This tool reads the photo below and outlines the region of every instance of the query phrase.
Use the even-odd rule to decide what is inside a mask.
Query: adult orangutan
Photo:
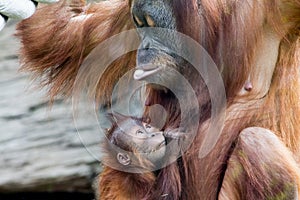
[[[59,94],[70,95],[79,69],[83,61],[96,46],[111,36],[126,30],[145,27],[159,27],[178,31],[191,37],[205,48],[216,64],[223,79],[227,97],[226,112],[226,120],[218,142],[207,156],[199,158],[198,154],[204,138],[208,133],[206,127],[211,119],[211,110],[210,99],[206,98],[208,91],[201,76],[193,76],[193,68],[184,60],[171,53],[169,45],[159,37],[154,37],[144,31],[137,31],[141,39],[140,49],[136,52],[130,52],[112,63],[93,89],[100,103],[108,102],[114,85],[122,75],[132,67],[136,65],[135,78],[140,80],[159,79],[172,83],[177,83],[172,74],[174,69],[187,77],[197,95],[201,114],[198,133],[187,151],[175,162],[156,172],[150,186],[138,192],[131,189],[141,184],[145,179],[134,179],[135,186],[124,184],[119,184],[120,180],[109,179],[111,169],[106,166],[100,178],[111,181],[100,185],[101,199],[230,199],[297,199],[300,188],[300,180],[298,167],[300,143],[300,109],[299,105],[300,93],[299,77],[300,55],[300,0],[243,0],[238,1],[222,0],[129,0],[106,1],[88,5],[80,0],[69,3],[62,2],[39,9],[34,16],[21,22],[18,27],[18,34],[23,45],[21,49],[21,61],[25,70],[32,71],[36,77],[42,78],[42,85],[50,85],[49,95],[52,98]],[[146,108],[154,104],[162,104],[168,113],[168,117],[164,128],[178,127],[180,123],[180,109],[177,98],[164,87],[149,85],[146,104]]]

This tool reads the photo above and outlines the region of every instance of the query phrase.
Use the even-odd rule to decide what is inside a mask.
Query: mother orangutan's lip
[[[137,80],[141,80],[153,74],[157,73],[160,69],[161,68],[158,67],[154,68],[150,70],[146,70],[139,68],[136,69],[134,73],[134,79]]]

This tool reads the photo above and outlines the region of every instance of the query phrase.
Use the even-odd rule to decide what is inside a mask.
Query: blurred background
[[[82,199],[86,200],[94,198],[92,186],[97,176],[101,170],[101,163],[86,150],[95,148],[96,155],[99,148],[99,141],[95,135],[98,132],[93,124],[89,124],[89,120],[81,115],[77,120],[81,122],[76,128],[74,122],[71,102],[58,99],[54,102],[53,106],[49,108],[49,103],[44,91],[34,89],[37,85],[31,82],[28,74],[18,71],[19,67],[18,55],[19,43],[18,39],[14,36],[16,21],[10,21],[7,25],[0,33],[0,200],[32,200],[37,199],[41,200],[54,199],[58,200],[63,199]],[[84,146],[77,134],[77,129],[79,129],[84,141]]]

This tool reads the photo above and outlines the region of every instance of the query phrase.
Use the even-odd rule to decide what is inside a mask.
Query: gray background
[[[45,92],[34,89],[35,85],[30,82],[29,75],[23,72],[18,72],[19,66],[18,56],[19,40],[12,35],[15,31],[15,22],[11,21],[0,33],[0,193],[7,192],[34,191],[48,191],[52,192],[59,191],[63,191],[92,192],[91,185],[101,168],[101,163],[94,158],[100,156],[99,143],[99,134],[97,129],[94,124],[90,124],[89,120],[81,114],[77,119],[79,124],[78,128],[86,146],[84,147],[77,134],[76,126],[74,125],[72,107],[70,100],[66,102],[60,99],[56,100],[52,108],[49,107]],[[94,156],[88,153],[85,147],[93,150]]]

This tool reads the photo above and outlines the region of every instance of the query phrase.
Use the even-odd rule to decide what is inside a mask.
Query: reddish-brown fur
[[[199,133],[190,148],[181,159],[160,171],[156,177],[146,174],[137,175],[114,171],[107,166],[101,176],[101,199],[205,199],[246,199],[288,199],[291,194],[290,188],[281,184],[287,182],[299,189],[300,182],[298,168],[294,160],[299,161],[300,137],[300,84],[299,80],[300,52],[300,0],[248,0],[240,1],[218,0],[202,0],[198,6],[195,0],[175,0],[174,6],[180,21],[179,31],[189,35],[202,44],[210,54],[218,66],[223,77],[228,100],[226,110],[226,121],[220,139],[210,154],[199,160],[198,155],[209,118],[210,108],[204,109]],[[134,27],[130,15],[130,7],[127,1],[113,1],[111,2],[101,2],[87,8],[84,12],[93,14],[90,18],[76,23],[71,21],[72,15],[79,14],[62,3],[41,8],[30,18],[21,22],[18,27],[18,34],[23,45],[21,51],[21,60],[24,70],[32,71],[36,77],[40,77],[43,86],[49,85],[49,93],[52,98],[59,94],[70,95],[78,69],[84,59],[96,45],[111,36],[120,32]],[[113,63],[93,91],[102,103],[108,102],[114,83],[135,63],[135,51],[124,56]],[[167,94],[149,88],[149,102],[164,104],[172,117],[166,126],[177,126],[180,120],[178,116],[179,110],[177,103]],[[259,53],[264,47],[264,42],[269,41],[270,37],[280,42],[277,56]],[[252,137],[254,133],[259,146],[265,143],[259,143],[260,134],[262,140],[268,139],[275,142],[262,149],[263,154],[259,153],[248,139]],[[262,68],[255,64],[257,60],[267,61],[273,59],[276,64],[275,70],[265,71],[269,66]],[[243,87],[249,78],[254,87],[251,92],[243,92]],[[264,129],[247,129],[245,128],[257,126],[270,130],[276,134],[277,138]],[[189,27],[189,20],[194,20],[200,27]],[[139,184],[145,184],[149,186],[140,189]],[[201,9],[201,16],[197,13],[197,9]],[[119,184],[120,181],[129,185]]]

